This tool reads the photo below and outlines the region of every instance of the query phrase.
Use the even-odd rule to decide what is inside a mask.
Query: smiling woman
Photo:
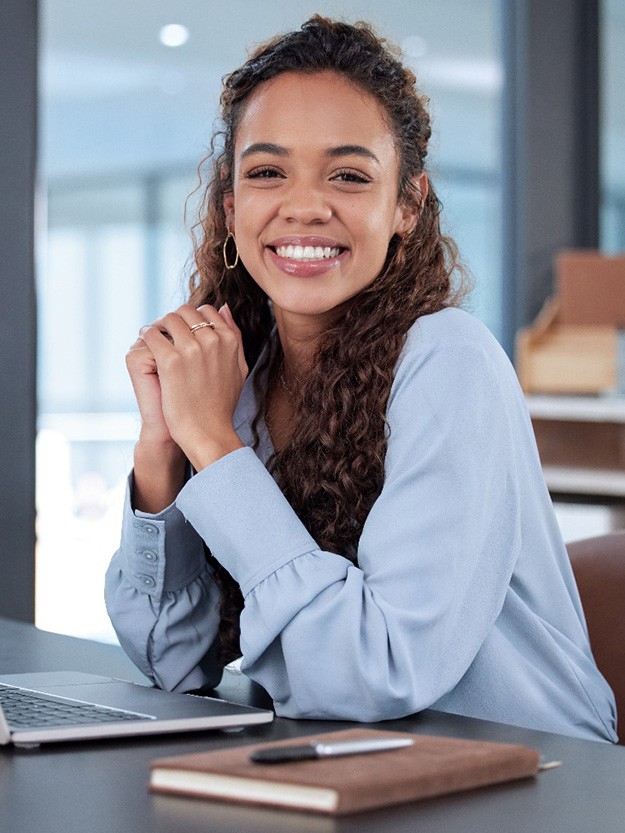
[[[222,95],[223,151],[216,156],[205,196],[189,302],[143,329],[126,359],[143,421],[127,495],[122,541],[107,574],[107,604],[121,642],[135,663],[161,687],[182,690],[206,689],[217,684],[225,663],[242,655],[242,671],[268,690],[280,715],[368,721],[396,718],[431,706],[437,709],[595,739],[615,740],[614,697],[593,662],[577,591],[544,482],[524,401],[511,365],[487,329],[459,308],[453,278],[458,271],[455,245],[440,231],[439,203],[425,168],[430,128],[425,99],[395,52],[365,24],[348,25],[315,16],[296,31],[273,39],[226,79]]]

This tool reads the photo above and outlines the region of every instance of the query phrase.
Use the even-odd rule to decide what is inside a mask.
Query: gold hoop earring
[[[225,266],[227,270],[231,270],[235,268],[239,261],[239,254],[234,233],[229,230],[224,242],[222,252],[223,250],[223,258]],[[228,243],[231,238],[235,248],[235,259],[232,264],[228,263],[227,248]]]

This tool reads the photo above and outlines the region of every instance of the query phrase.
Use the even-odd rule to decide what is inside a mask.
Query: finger
[[[128,350],[126,356],[126,364],[131,376],[137,373],[156,373],[156,362],[153,353],[141,337],[139,337]]]
[[[133,344],[130,346],[129,351],[133,350],[144,349],[148,349],[146,344],[140,335],[139,335]]]
[[[198,313],[203,316],[204,322],[212,324],[215,332],[224,336],[227,334],[229,338],[234,337],[236,343],[237,351],[236,357],[239,370],[243,379],[247,377],[248,367],[245,358],[241,331],[235,323],[229,307],[225,303],[218,311],[215,307],[205,304],[196,309]]]
[[[236,335],[239,349],[238,352],[238,364],[244,378],[248,372],[248,368],[245,356],[242,334],[240,329],[235,322],[228,304],[226,303],[220,308],[218,312],[221,317],[226,323],[230,330]]]
[[[168,332],[164,331],[159,326],[155,325],[146,325],[140,329],[139,337],[144,343],[150,354],[157,363],[172,349],[173,338]]]
[[[167,346],[166,342],[176,345],[182,345],[189,342],[190,336],[190,327],[180,314],[180,309],[175,312],[169,313],[150,325],[143,327],[140,331],[140,336],[153,351],[157,350],[162,351]]]
[[[140,329],[138,339],[142,347],[147,347],[147,340],[145,337],[145,333],[150,330],[154,330],[154,333],[158,333],[168,341],[173,344],[173,337],[160,325],[158,321],[153,324],[143,325]]]
[[[229,305],[226,302],[218,311],[219,314],[223,319],[231,330],[240,335],[240,329],[236,324],[233,318]]]
[[[227,325],[224,321],[215,307],[208,304],[203,304],[194,311],[200,316],[200,321],[203,323],[209,323],[216,332],[226,332],[228,329]]]
[[[127,352],[145,351],[149,353],[150,349],[141,334],[141,333],[146,327],[142,327],[140,332],[137,338],[129,348]]]

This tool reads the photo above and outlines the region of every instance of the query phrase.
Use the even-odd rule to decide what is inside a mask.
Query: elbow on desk
[[[301,684],[293,688],[280,685],[273,693],[265,686],[272,698],[277,716],[295,719],[339,720],[366,723],[373,723],[404,718],[428,707],[435,700],[417,696],[416,690],[394,691],[390,688],[382,689],[363,682],[361,685],[329,686],[320,681],[318,685]]]

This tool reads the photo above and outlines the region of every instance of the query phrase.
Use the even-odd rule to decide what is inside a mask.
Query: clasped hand
[[[232,419],[248,370],[244,354],[241,334],[227,305],[218,310],[207,304],[196,309],[189,305],[183,306],[141,329],[139,337],[127,354],[126,361],[142,420],[141,442],[159,446],[176,443],[197,471],[229,452],[242,445],[233,428]]]

